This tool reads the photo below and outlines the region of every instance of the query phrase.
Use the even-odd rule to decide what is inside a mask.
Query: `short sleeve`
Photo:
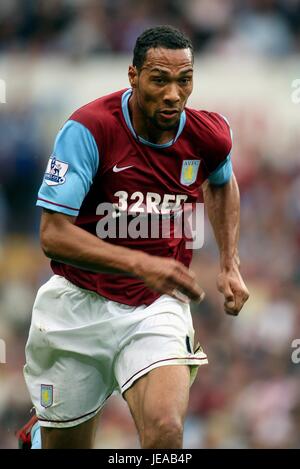
[[[59,132],[55,141],[53,152],[48,162],[43,181],[38,194],[37,205],[48,209],[70,215],[77,216],[83,201],[89,190],[99,165],[99,159],[98,148],[94,138],[90,131],[84,126],[78,122],[69,120]]]
[[[210,175],[208,179],[210,183],[210,184],[214,185],[219,186],[226,184],[231,178],[233,170],[232,169],[231,154],[229,154],[225,161],[220,164],[218,168],[213,171]]]
[[[228,120],[220,114],[216,113],[210,113],[210,117],[213,122],[214,134],[213,144],[209,147],[208,157],[206,160],[207,177],[211,185],[220,186],[226,184],[231,178],[233,172],[231,159],[232,151],[232,132]]]

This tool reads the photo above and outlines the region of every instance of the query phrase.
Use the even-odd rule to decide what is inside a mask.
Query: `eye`
[[[166,80],[164,78],[160,77],[154,77],[153,80],[154,82],[160,85],[165,84]]]
[[[179,81],[181,84],[186,85],[190,83],[191,82],[191,78],[189,77],[183,77],[185,78],[181,78]]]

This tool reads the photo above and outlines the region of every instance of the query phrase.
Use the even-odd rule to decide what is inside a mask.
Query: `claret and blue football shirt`
[[[155,144],[137,136],[132,125],[127,104],[133,90],[129,89],[120,91],[98,99],[82,107],[73,114],[58,133],[38,196],[37,206],[76,217],[75,224],[96,236],[99,235],[97,228],[100,219],[99,204],[108,203],[120,211],[125,210],[131,216],[143,213],[159,212],[159,208],[169,202],[180,205],[184,203],[196,203],[199,198],[201,184],[208,178],[211,184],[222,185],[229,181],[232,175],[231,154],[232,143],[230,126],[221,114],[187,108],[182,113],[175,138],[164,144]],[[84,270],[56,261],[51,261],[52,268],[55,273],[63,276],[76,285],[118,302],[130,305],[150,304],[161,295],[147,287],[142,280],[122,274],[97,273]],[[185,238],[159,237],[136,238],[116,236],[105,241],[160,256],[173,257],[187,266],[191,263],[192,251],[186,248]]]

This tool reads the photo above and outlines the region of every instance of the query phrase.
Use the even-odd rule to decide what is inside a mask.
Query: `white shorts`
[[[189,306],[167,295],[163,295],[149,306],[132,307],[109,300],[94,293],[77,287],[63,277],[55,275],[39,289],[33,308],[32,320],[26,350],[26,364],[24,368],[24,376],[41,425],[48,427],[72,427],[92,418],[102,407],[109,396],[115,391],[123,393],[139,378],[155,368],[166,365],[184,364],[191,366],[191,383],[197,372],[198,366],[207,363],[207,358],[200,347],[194,353],[194,331]]]

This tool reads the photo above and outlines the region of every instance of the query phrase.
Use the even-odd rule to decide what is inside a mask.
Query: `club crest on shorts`
[[[180,182],[185,185],[189,185],[193,184],[196,180],[201,160],[184,160],[182,164],[181,175]]]
[[[41,405],[45,408],[52,406],[53,402],[53,385],[49,385],[41,384]]]
[[[68,169],[68,164],[57,159],[56,156],[52,155],[49,160],[46,170],[44,178],[45,183],[50,186],[59,185],[64,183],[66,179],[65,175]]]

